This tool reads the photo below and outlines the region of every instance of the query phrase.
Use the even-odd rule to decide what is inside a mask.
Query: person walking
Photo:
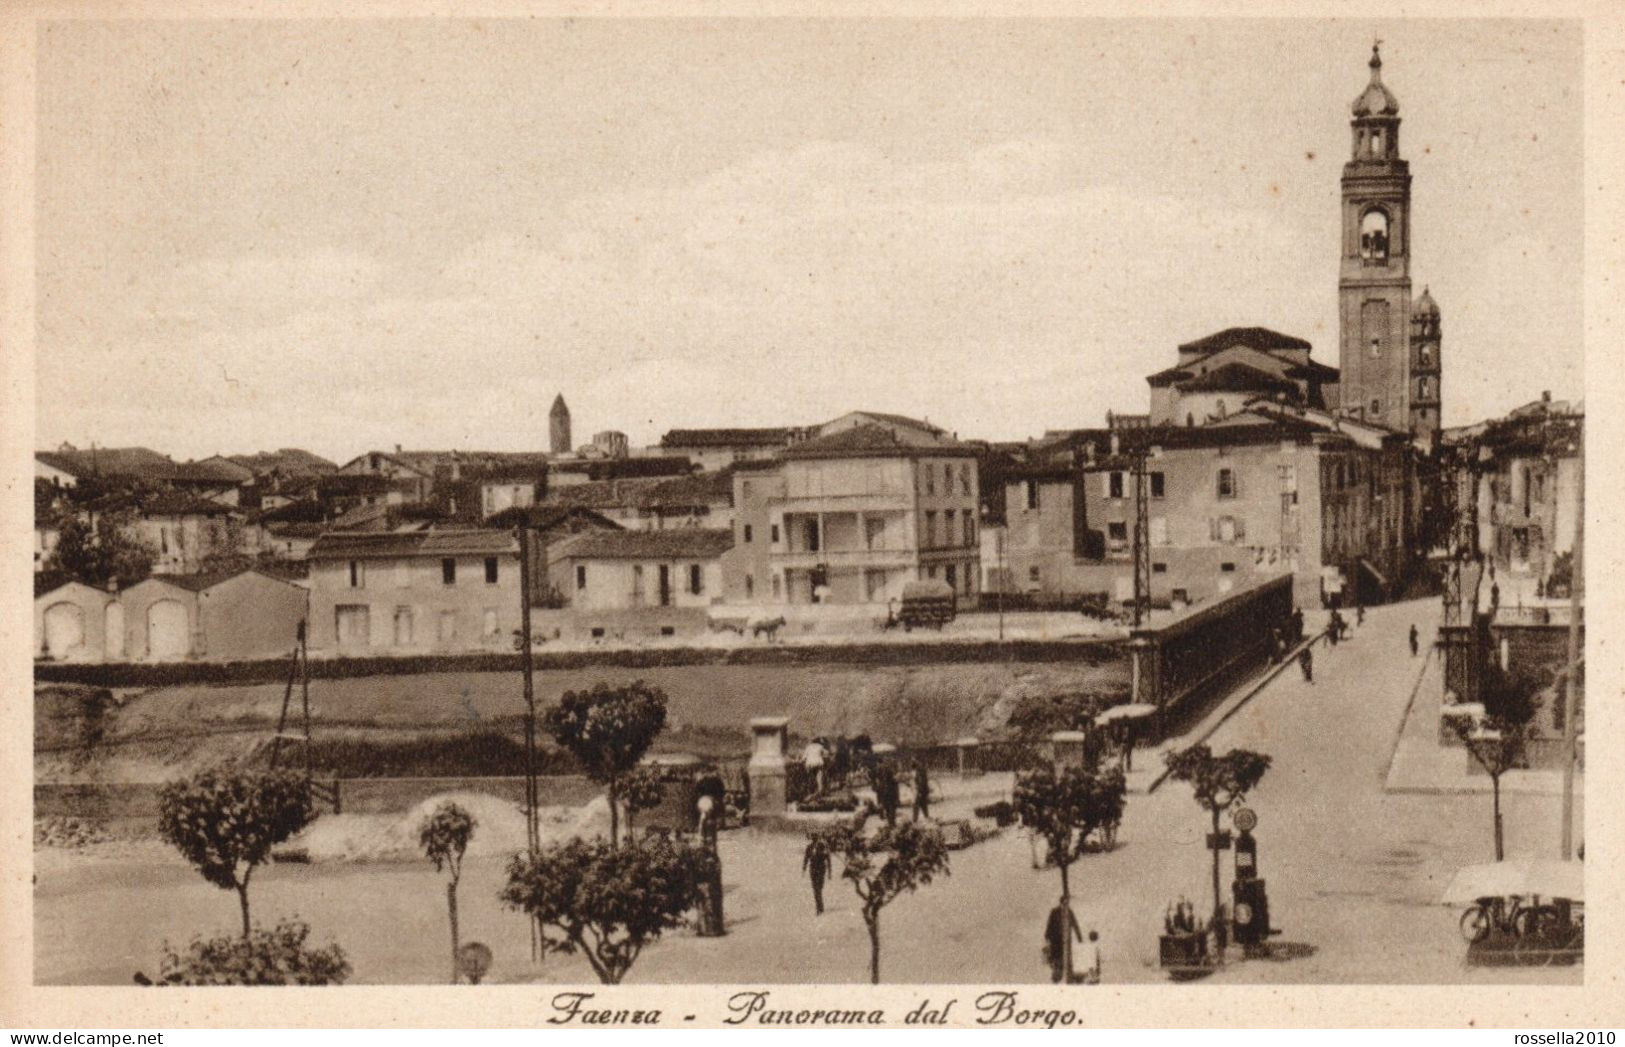
[[[880,764],[876,769],[874,786],[877,801],[888,825],[895,826],[900,800],[900,785],[895,769],[888,764]]]
[[[1093,956],[1092,966],[1085,974],[1083,980],[1086,984],[1100,984],[1102,973],[1102,958],[1099,943],[1099,934],[1094,928],[1088,932],[1088,940],[1091,945]]]
[[[824,793],[826,788],[826,755],[824,747],[820,739],[813,739],[808,743],[803,752],[803,761],[807,770],[813,774],[815,782],[816,794],[820,795]]]
[[[1356,626],[1363,626],[1364,618],[1364,608],[1363,602],[1356,605]]]
[[[1043,955],[1050,968],[1052,983],[1071,982],[1071,972],[1068,961],[1068,934],[1081,943],[1083,936],[1075,916],[1068,905],[1068,900],[1063,896],[1049,913],[1044,934]]]
[[[1306,646],[1299,654],[1298,659],[1303,678],[1306,683],[1313,683],[1313,670],[1311,648]]]
[[[822,915],[824,911],[823,888],[830,870],[830,855],[827,847],[821,837],[815,835],[811,837],[804,853],[803,871],[809,875],[815,906],[815,915]]]
[[[930,785],[927,771],[923,761],[917,761],[914,770],[914,795],[911,816],[913,821],[917,822],[923,819],[929,819]]]
[[[1414,658],[1419,654],[1419,633],[1416,624],[1411,624],[1409,631],[1409,644],[1411,656]]]

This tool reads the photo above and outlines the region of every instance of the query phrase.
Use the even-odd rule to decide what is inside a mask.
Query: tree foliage
[[[1082,767],[1065,767],[1058,772],[1051,766],[1042,766],[1018,775],[1013,797],[1014,809],[1022,824],[1042,836],[1048,844],[1050,855],[1062,871],[1063,893],[1070,893],[1066,870],[1083,853],[1089,835],[1104,826],[1114,825],[1120,821],[1126,804],[1126,779],[1120,767],[1097,773]]]
[[[634,816],[640,812],[655,809],[665,798],[665,784],[658,770],[652,767],[641,765],[628,772],[621,784],[621,798],[625,808],[627,831],[629,837],[634,835]]]
[[[461,864],[478,821],[460,805],[447,801],[440,804],[421,822],[419,832],[420,844],[437,871],[448,871],[447,895],[452,957],[452,984],[457,983],[461,967],[459,960],[460,943],[456,892],[461,872]]]
[[[1246,795],[1259,783],[1271,764],[1271,756],[1248,750],[1232,750],[1217,757],[1205,743],[1171,753],[1165,757],[1170,779],[1191,784],[1197,802],[1205,810],[1217,814],[1244,800]]]
[[[112,581],[125,588],[150,575],[157,552],[151,544],[138,536],[131,525],[134,519],[127,513],[107,513],[96,516],[94,526],[80,517],[71,517],[62,523],[57,544],[43,565],[44,570],[70,580],[105,589]]]
[[[159,978],[155,982],[139,972],[135,977],[137,984],[165,986],[289,985],[309,986],[342,984],[353,971],[342,950],[336,943],[320,949],[306,947],[310,926],[298,921],[281,921],[272,929],[259,928],[246,937],[226,936],[209,939],[194,938],[184,952],[178,952],[165,943]]]
[[[247,891],[253,869],[268,860],[272,849],[304,828],[316,816],[308,781],[291,771],[247,772],[232,773],[207,769],[188,778],[167,783],[160,792],[159,832],[214,886],[238,891],[242,917],[242,935],[245,940],[251,935]]]
[[[699,885],[710,870],[711,854],[660,836],[639,847],[618,848],[603,840],[585,841],[578,839],[548,846],[535,856],[517,855],[508,866],[508,881],[498,896],[509,907],[526,913],[543,927],[542,945],[548,951],[565,954],[582,953],[603,984],[618,984],[644,948],[665,931],[683,924],[687,913],[701,902]]]
[[[940,831],[909,822],[895,825],[882,825],[872,833],[848,824],[837,824],[819,831],[816,836],[830,854],[839,858],[842,864],[841,877],[851,883],[861,904],[861,910],[871,941],[871,982],[879,985],[880,936],[880,915],[885,906],[904,893],[910,893],[930,883],[938,875],[949,875],[948,852]]]
[[[1007,720],[1007,726],[1023,739],[1034,741],[1047,739],[1058,730],[1087,730],[1096,714],[1126,697],[1125,690],[1094,693],[1078,692],[1026,695],[1019,700]]]
[[[600,682],[588,691],[569,691],[543,715],[543,725],[552,737],[578,760],[589,779],[605,786],[610,796],[612,844],[619,840],[619,810],[625,777],[634,769],[667,724],[667,698],[662,691],[640,680],[617,688]]]

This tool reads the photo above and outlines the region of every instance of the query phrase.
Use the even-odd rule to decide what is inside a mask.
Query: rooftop
[[[312,560],[418,556],[429,557],[518,554],[518,541],[513,532],[481,529],[449,529],[408,532],[328,532],[317,539],[307,557]]]
[[[674,559],[714,559],[734,546],[733,532],[728,529],[677,528],[668,530],[646,531],[598,531],[584,533],[566,542],[551,554],[555,559],[644,559],[651,560]]]
[[[956,441],[944,440],[930,447],[902,443],[891,430],[878,425],[865,424],[809,440],[787,449],[782,456],[788,459],[859,458],[890,457],[977,457],[976,449]]]
[[[660,447],[668,448],[712,447],[716,448],[737,447],[785,447],[805,433],[804,429],[788,427],[773,428],[724,428],[672,429],[661,437]]]

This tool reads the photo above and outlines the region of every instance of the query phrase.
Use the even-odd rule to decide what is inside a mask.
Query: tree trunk
[[[249,939],[251,934],[250,913],[248,897],[248,885],[246,879],[236,887],[239,896],[242,925],[242,936],[245,941]]]
[[[865,912],[865,920],[867,925],[871,947],[870,965],[871,983],[876,985],[880,984],[880,952],[879,915],[878,911],[872,914]]]
[[[1062,882],[1062,905],[1066,914],[1062,929],[1064,969],[1066,978],[1070,978],[1074,968],[1072,913],[1070,906],[1069,871],[1069,862],[1060,865]]]
[[[447,883],[447,891],[452,953],[452,963],[451,984],[459,984],[459,935],[456,884],[454,880]]]
[[[1212,851],[1213,855],[1212,864],[1212,884],[1214,905],[1213,912],[1213,927],[1216,934],[1220,923],[1221,909],[1220,864],[1219,834],[1220,830],[1219,810],[1215,807],[1212,812],[1213,842]]]
[[[618,790],[615,783],[611,782],[608,787],[608,796],[611,825],[610,839],[613,848],[618,848],[620,844],[619,829],[619,803]]]
[[[1504,860],[1503,833],[1503,824],[1500,806],[1499,775],[1492,775],[1492,798],[1493,808],[1495,857],[1498,862]]]

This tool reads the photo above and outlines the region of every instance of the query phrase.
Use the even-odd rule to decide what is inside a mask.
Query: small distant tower
[[[562,394],[558,394],[553,402],[550,412],[550,450],[555,455],[568,455],[572,450],[570,413]]]
[[[1414,387],[1412,391],[1410,429],[1414,435],[1424,436],[1431,440],[1440,427],[1441,387],[1441,344],[1442,338],[1440,309],[1425,286],[1422,295],[1413,303],[1411,319],[1411,376]]]

